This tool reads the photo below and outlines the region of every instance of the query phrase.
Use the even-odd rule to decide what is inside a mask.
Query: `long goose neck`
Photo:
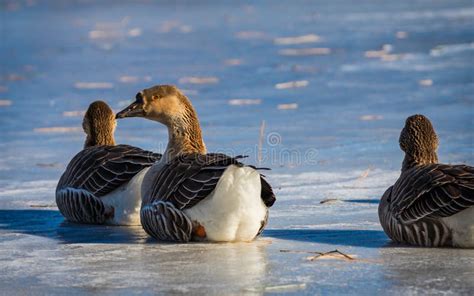
[[[170,160],[179,155],[191,153],[195,153],[206,154],[206,147],[204,143],[198,118],[194,109],[190,103],[185,100],[183,103],[185,107],[182,113],[171,120],[168,125],[169,142],[164,156],[165,160]]]
[[[433,164],[438,163],[438,157],[436,151],[425,151],[421,153],[416,153],[410,154],[406,153],[403,162],[402,167],[402,171],[412,168],[418,165],[420,165]]]
[[[93,130],[90,135],[87,135],[86,140],[84,144],[84,148],[90,147],[93,146],[100,146],[105,145],[112,146],[116,145],[114,138],[113,131],[101,131]]]

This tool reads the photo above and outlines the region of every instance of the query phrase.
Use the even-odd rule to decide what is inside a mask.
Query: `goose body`
[[[428,247],[451,247],[474,248],[474,167],[466,165],[449,165],[437,163],[437,156],[435,152],[437,145],[437,137],[428,119],[421,115],[409,117],[400,138],[401,147],[406,153],[401,175],[394,185],[388,188],[382,197],[379,207],[379,216],[382,227],[388,236],[395,242]]]
[[[164,123],[169,129],[169,141],[168,146],[160,162],[152,166],[145,176],[142,185],[142,206],[140,214],[142,225],[146,232],[159,240],[167,241],[186,242],[193,240],[203,240],[219,242],[244,241],[252,241],[263,229],[268,219],[268,208],[273,205],[275,198],[271,187],[261,174],[253,167],[245,165],[239,161],[240,157],[232,157],[217,153],[207,153],[205,148],[196,114],[188,99],[174,86],[156,86],[138,94],[135,102],[117,114],[117,118],[140,116]]]
[[[149,167],[161,158],[161,155],[135,147],[127,145],[115,145],[113,138],[113,130],[109,131],[111,126],[115,127],[113,113],[105,103],[99,101],[91,104],[84,120],[84,129],[88,135],[85,148],[73,157],[59,181],[56,190],[56,202],[59,209],[65,218],[73,222],[94,224],[133,225],[140,224],[139,217],[139,212],[141,201],[141,185],[145,174]],[[106,132],[108,137],[100,137],[101,133]],[[113,123],[107,126],[109,122]]]
[[[101,197],[101,200],[105,205],[114,209],[114,215],[104,222],[107,224],[118,225],[140,225],[140,218],[139,214],[141,205],[141,187],[144,176],[150,167],[145,167],[139,172],[129,181],[108,194]]]
[[[126,145],[117,145],[115,146],[96,146],[87,148],[78,153],[71,161],[59,181],[56,191],[56,202],[61,213],[70,221],[81,223],[124,225],[139,225],[139,212],[141,200],[141,183],[148,168],[159,159],[160,155],[134,147]]]
[[[274,203],[274,195],[271,188],[265,180],[254,168],[244,165],[234,158],[221,154],[191,154],[180,156],[165,164],[161,163],[157,165],[156,175],[146,179],[142,185],[143,191],[143,199],[141,215],[142,224],[147,232],[161,240],[181,241],[198,240],[206,240],[219,242],[240,241],[250,241],[261,231],[266,224],[268,215],[268,208]],[[165,209],[161,212],[156,210],[157,204],[179,213],[181,217],[187,224],[186,231],[174,225],[175,221],[174,215],[169,215]],[[153,174],[154,168],[151,168],[148,174]]]
[[[468,248],[474,248],[474,206],[471,207],[451,216],[443,218],[442,219],[446,226],[451,229],[453,245],[456,246]]]
[[[462,165],[429,164],[415,167],[402,173],[394,186],[390,187],[384,195],[379,210],[379,216],[384,229],[391,239],[397,242],[429,247],[449,246],[454,247],[474,247],[474,168]]]
[[[261,197],[261,178],[259,173],[255,169],[248,167],[240,167],[233,164],[226,168],[215,187],[214,191],[194,206],[183,211],[189,218],[204,227],[208,239],[214,241],[250,241],[255,237],[266,222],[266,219],[268,210]]]

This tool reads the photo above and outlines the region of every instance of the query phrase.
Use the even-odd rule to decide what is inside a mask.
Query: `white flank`
[[[261,199],[261,184],[259,172],[249,167],[240,167],[233,165],[228,167],[220,179],[215,189],[210,195],[193,207],[184,211],[191,220],[199,222],[205,229],[207,237],[210,241],[251,241],[256,235],[266,214],[266,207]]]
[[[470,207],[454,215],[442,219],[448,227],[452,230],[453,236],[453,242],[455,246],[466,248],[474,248],[474,207]]]
[[[128,182],[112,192],[102,197],[101,196],[101,201],[106,205],[114,207],[114,218],[106,221],[107,224],[118,225],[141,225],[140,220],[141,194],[141,186],[145,175],[149,168],[145,168]]]

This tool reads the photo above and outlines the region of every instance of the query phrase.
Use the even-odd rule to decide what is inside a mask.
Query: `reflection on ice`
[[[0,252],[0,261],[12,257],[15,252],[15,259],[11,260],[3,266],[8,272],[0,274],[0,282],[12,277],[17,285],[27,278],[37,278],[45,288],[72,287],[112,289],[150,286],[150,282],[156,281],[156,285],[148,288],[152,291],[181,292],[195,292],[205,288],[216,291],[239,290],[250,287],[255,288],[263,285],[267,269],[266,248],[268,243],[263,240],[247,243],[209,244],[160,244],[148,237],[140,227],[122,227],[72,224],[64,221],[58,211],[44,210],[0,210],[0,233],[7,234],[0,237],[0,241],[3,246]],[[51,243],[60,242],[59,248],[55,251],[49,250]],[[29,249],[25,244],[35,241],[35,249]],[[21,233],[20,237],[12,237],[8,233]],[[35,265],[31,267],[31,260],[36,261]],[[48,273],[42,272],[46,265]]]
[[[387,287],[386,293],[391,294],[409,294],[414,291],[418,291],[423,294],[428,294],[439,293],[440,290],[448,294],[471,294],[474,288],[474,284],[472,281],[472,275],[474,272],[474,253],[470,250],[443,248],[434,249],[430,248],[406,247],[392,244],[390,248],[382,248],[380,251],[384,276],[383,280],[387,283]],[[415,274],[409,270],[422,270]],[[449,280],[450,275],[455,275],[455,279]]]
[[[269,229],[265,231],[265,236],[281,239],[324,244],[347,247],[348,246],[357,246],[367,248],[379,248],[387,245],[389,241],[383,231],[377,230],[361,230],[339,229]]]

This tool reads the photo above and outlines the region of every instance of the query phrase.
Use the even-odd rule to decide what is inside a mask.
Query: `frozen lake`
[[[474,250],[410,248],[392,245],[379,226],[377,214],[378,200],[386,188],[397,179],[403,156],[398,146],[398,137],[406,117],[419,112],[430,117],[440,137],[439,159],[446,163],[474,163],[474,7],[471,1],[350,1],[262,1],[258,3],[205,1],[176,4],[171,1],[129,3],[114,1],[65,1],[3,0],[0,9],[0,295],[29,294],[209,294],[467,294],[474,294]],[[197,108],[208,150],[251,156],[245,162],[273,168],[266,173],[274,187],[278,200],[271,210],[269,225],[261,238],[251,243],[227,244],[157,244],[139,228],[87,226],[66,223],[55,207],[54,188],[68,161],[82,148],[84,137],[81,126],[83,112],[92,100],[104,99],[117,111],[129,103],[138,91],[155,84],[175,84],[182,88]],[[119,120],[116,141],[162,152],[166,144],[167,132],[162,125],[141,119]],[[355,260],[335,255],[315,258],[315,253],[338,249]]]

